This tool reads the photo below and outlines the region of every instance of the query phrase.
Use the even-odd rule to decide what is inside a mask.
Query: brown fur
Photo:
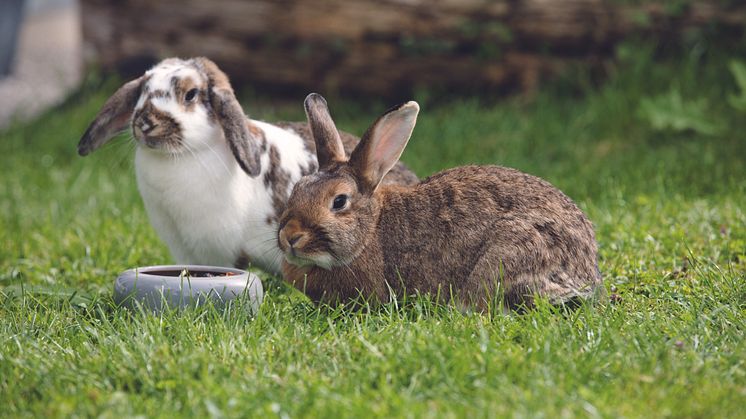
[[[241,252],[237,258],[236,259],[233,266],[238,269],[246,269],[250,266],[251,261],[248,255],[242,252]]]
[[[252,137],[251,132],[246,123],[246,117],[241,106],[237,100],[226,74],[221,71],[215,63],[203,57],[193,59],[197,66],[206,75],[208,82],[208,93],[209,103],[216,119],[222,127],[226,139],[237,161],[241,167],[249,176],[256,177],[261,172],[260,153],[260,146],[257,139]]]
[[[206,87],[199,81],[194,80],[191,78],[182,78],[172,77],[171,84],[177,101],[184,106],[185,110],[189,112],[194,111],[194,110],[198,103],[203,103],[208,99],[203,94],[202,90]],[[187,101],[185,98],[188,92],[194,88],[198,89],[198,93],[191,101]]]
[[[170,114],[163,112],[154,107],[150,101],[147,101],[144,106],[135,113],[133,117],[133,132],[135,136],[143,141],[151,148],[168,148],[175,149],[181,144],[180,140],[181,126]],[[145,131],[142,130],[143,124],[147,124],[150,128]]]
[[[304,178],[296,184],[280,222],[278,241],[280,248],[292,257],[319,258],[329,255],[336,263],[328,270],[315,265],[298,266],[284,261],[282,276],[316,302],[340,303],[362,296],[374,301],[388,301],[391,297],[418,292],[447,300],[452,297],[461,304],[484,309],[498,294],[507,307],[531,306],[534,293],[560,303],[575,297],[587,298],[603,287],[597,264],[597,249],[592,225],[579,208],[564,194],[545,181],[513,169],[494,166],[465,166],[441,172],[413,186],[381,186],[376,189],[370,166],[375,163],[365,158],[355,158],[356,148],[349,163],[332,164],[322,171]],[[348,207],[334,212],[329,203],[341,193],[349,196]],[[365,150],[370,129],[358,147]]]
[[[149,92],[148,91],[147,98],[148,101],[155,98],[171,98],[171,94],[169,91],[159,90],[154,90]]]
[[[290,173],[282,167],[278,149],[273,145],[269,147],[269,167],[264,175],[264,184],[268,189],[272,191],[272,203],[274,211],[276,215],[271,221],[275,222],[279,219],[279,215],[285,210],[287,199],[289,195],[290,179]]]
[[[266,137],[264,131],[257,126],[253,123],[247,117],[246,125],[253,139],[257,140],[260,153],[265,153],[267,150],[267,142]]]
[[[96,150],[114,136],[118,132],[124,129],[129,122],[134,108],[141,93],[143,85],[147,82],[147,77],[144,76],[126,83],[113,94],[105,103],[95,119],[89,126],[83,135],[78,145],[78,151],[79,155],[84,156]]]

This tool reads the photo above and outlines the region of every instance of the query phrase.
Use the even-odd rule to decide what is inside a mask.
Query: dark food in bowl
[[[210,271],[198,270],[189,270],[186,269],[182,270],[165,270],[147,271],[146,274],[153,275],[175,277],[183,276],[193,278],[207,278],[218,277],[233,276],[238,275],[234,272],[229,271],[227,272]]]

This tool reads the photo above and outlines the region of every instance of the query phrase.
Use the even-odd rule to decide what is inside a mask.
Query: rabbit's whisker
[[[213,148],[211,144],[207,141],[205,144],[210,152],[214,154],[217,159],[221,162],[221,164],[225,170],[227,175],[230,175],[231,171],[230,170],[221,157]]]
[[[217,173],[213,172],[215,171],[207,165],[199,155],[200,153],[195,151],[194,149],[185,143],[182,143],[183,147],[191,154],[201,167],[203,167],[208,174],[209,174],[211,178],[217,179]]]

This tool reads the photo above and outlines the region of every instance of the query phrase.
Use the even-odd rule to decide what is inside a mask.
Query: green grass
[[[128,267],[169,262],[168,252],[150,227],[135,186],[131,145],[121,140],[84,159],[75,154],[77,140],[112,88],[86,89],[68,103],[34,121],[0,133],[0,375],[0,416],[173,416],[335,416],[516,416],[743,417],[746,403],[746,143],[746,113],[731,107],[724,98],[739,92],[725,57],[673,58],[654,63],[641,57],[622,59],[602,86],[588,87],[581,75],[553,84],[530,100],[515,98],[493,103],[471,98],[436,104],[424,97],[420,120],[403,160],[423,176],[451,166],[473,162],[502,164],[544,177],[572,196],[596,224],[602,271],[613,301],[564,312],[543,304],[523,315],[468,314],[419,300],[370,312],[346,313],[316,308],[276,278],[264,277],[268,295],[258,315],[250,317],[238,306],[224,312],[208,307],[156,316],[118,308],[111,300],[112,278]],[[359,134],[384,108],[384,104],[362,105],[330,99],[330,107],[342,128]],[[302,119],[301,99],[285,105],[248,96],[244,102],[252,117]],[[703,120],[708,128],[665,126],[665,119],[681,116]],[[668,102],[677,93],[688,107],[684,112]],[[664,123],[653,129],[652,112],[663,112]]]

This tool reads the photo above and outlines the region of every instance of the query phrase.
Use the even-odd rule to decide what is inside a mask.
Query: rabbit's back
[[[382,189],[382,211],[378,226],[378,247],[384,266],[384,276],[392,287],[431,293],[451,292],[475,305],[498,291],[496,284],[500,283],[508,305],[513,306],[522,302],[530,304],[530,294],[537,293],[556,301],[592,295],[602,281],[597,265],[597,248],[592,225],[580,209],[565,195],[546,181],[513,169],[494,166],[465,166],[438,173],[410,189],[391,187]]]

